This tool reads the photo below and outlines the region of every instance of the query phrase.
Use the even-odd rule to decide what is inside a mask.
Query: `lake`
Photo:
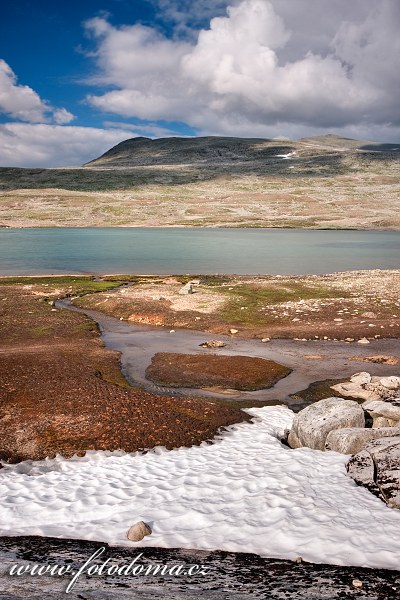
[[[0,275],[65,274],[69,273],[138,274],[281,274],[286,275],[313,274],[362,269],[400,269],[400,231],[357,231],[280,229],[176,228],[37,228],[23,229],[5,228],[0,230]]]

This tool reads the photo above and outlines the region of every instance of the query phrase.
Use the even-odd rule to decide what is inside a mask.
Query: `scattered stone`
[[[175,330],[173,329],[171,329],[169,333],[175,333]]]
[[[142,521],[140,521],[131,526],[127,533],[127,538],[131,541],[137,542],[142,540],[143,538],[152,534],[152,531],[149,525],[148,525]]]
[[[200,347],[211,348],[221,348],[226,346],[226,345],[223,341],[217,340],[210,340],[200,344]]]
[[[377,318],[377,315],[373,312],[365,312],[361,314],[361,317],[372,319]]]
[[[326,438],[325,449],[344,454],[355,454],[362,450],[369,442],[386,437],[400,436],[400,427],[383,427],[379,428],[343,428],[330,431]]]
[[[194,293],[193,286],[190,282],[186,284],[179,290],[179,294],[184,295],[192,294]]]
[[[389,389],[393,390],[397,390],[400,386],[400,377],[395,376],[391,376],[389,377],[385,377],[380,379],[380,384]]]
[[[375,356],[355,356],[351,359],[354,360],[374,363],[378,365],[397,365],[399,359],[395,356],[387,356],[383,354],[379,354]]]
[[[229,331],[231,334],[235,334],[238,333],[238,330],[233,328],[230,328]]]
[[[363,584],[362,581],[358,580],[359,579],[354,579],[352,582],[353,587],[360,588],[364,585]]]
[[[366,338],[365,337],[361,338],[361,339],[357,341],[357,343],[362,344],[368,344],[371,342]]]
[[[295,415],[290,433],[288,437],[288,443],[293,448],[307,447],[318,450],[325,450],[326,439],[330,431],[348,427],[356,427],[363,428],[365,424],[364,412],[361,406],[356,402],[335,397],[331,397],[312,404],[308,406]]]
[[[270,338],[268,337],[264,338],[262,338],[261,341],[262,343],[266,343],[270,341]]]
[[[355,384],[362,385],[370,383],[372,379],[371,375],[367,372],[361,372],[355,374],[350,377],[350,381]]]

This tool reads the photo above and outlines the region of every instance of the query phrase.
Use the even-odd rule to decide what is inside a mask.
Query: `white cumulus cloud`
[[[15,119],[35,123],[47,122],[53,120],[57,123],[61,124],[70,122],[75,116],[64,108],[53,108],[49,103],[44,100],[29,86],[19,84],[16,75],[8,64],[4,60],[0,59],[0,112]]]
[[[22,123],[7,123],[0,126],[0,166],[27,167],[47,167],[78,166],[97,157],[116,144],[128,138],[134,137],[131,131],[120,129],[109,130],[86,127]]]
[[[73,114],[64,108],[60,108],[62,109],[57,109],[53,111],[53,118],[56,124],[65,124],[69,123],[75,118]]]
[[[338,0],[334,3],[322,0],[240,0],[227,7],[226,15],[212,18],[208,27],[200,30],[195,40],[168,39],[155,29],[138,25],[114,27],[103,18],[92,19],[86,26],[97,41],[96,59],[99,72],[93,83],[112,85],[114,90],[90,95],[87,100],[94,106],[107,112],[127,117],[184,121],[204,132],[234,135],[264,135],[267,130],[273,135],[287,135],[296,130],[316,133],[330,130],[370,132],[374,136],[379,128],[390,135],[397,135],[400,118],[398,103],[400,80],[399,56],[400,39],[397,34],[400,23],[400,6],[397,0],[355,0],[351,3]],[[178,22],[184,2],[167,0],[158,4],[171,12],[175,6]]]
[[[43,120],[48,109],[47,105],[43,102],[37,93],[28,86],[17,84],[17,77],[10,67],[5,61],[0,59],[0,111],[15,118],[18,118],[25,121],[38,122]]]

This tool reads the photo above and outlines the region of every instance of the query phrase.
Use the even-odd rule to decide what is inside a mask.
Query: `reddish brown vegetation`
[[[100,340],[96,327],[83,315],[60,310],[55,311],[46,303],[35,298],[30,290],[15,286],[1,287],[2,298],[0,318],[3,336],[0,352],[0,459],[12,461],[40,459],[59,453],[67,457],[90,449],[134,451],[161,445],[171,448],[183,445],[190,446],[212,438],[220,427],[250,419],[249,415],[237,409],[213,404],[203,400],[161,396],[131,388],[121,376],[118,355],[104,348]]]
[[[272,387],[278,381],[290,373],[291,369],[270,360],[244,356],[233,356],[209,354],[205,355],[196,355],[172,353],[158,353],[153,357],[151,365],[146,369],[146,377],[158,384],[179,387],[198,388],[216,386],[241,390],[255,390]]]

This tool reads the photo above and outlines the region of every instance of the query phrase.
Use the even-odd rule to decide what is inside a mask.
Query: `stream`
[[[274,339],[267,343],[254,339],[243,339],[230,335],[218,335],[218,339],[226,343],[226,347],[214,349],[203,348],[199,345],[212,338],[212,335],[204,332],[186,329],[177,329],[172,332],[169,328],[132,324],[90,309],[83,309],[72,305],[69,298],[56,301],[56,307],[70,310],[84,314],[96,322],[100,329],[103,342],[107,348],[121,353],[121,371],[131,386],[138,386],[150,392],[178,396],[195,396],[254,401],[255,405],[260,401],[273,404],[284,403],[296,412],[306,405],[302,402],[292,399],[290,395],[306,388],[313,382],[329,379],[344,379],[359,371],[369,371],[378,376],[393,375],[395,369],[392,365],[367,363],[359,358],[371,355],[396,353],[398,346],[398,339],[382,339],[372,341],[367,347],[358,344],[338,341],[298,341],[287,339]],[[270,388],[249,392],[233,390],[218,391],[206,389],[178,388],[159,386],[146,378],[145,372],[156,352],[218,354],[250,356],[273,360],[291,368],[293,372]]]

